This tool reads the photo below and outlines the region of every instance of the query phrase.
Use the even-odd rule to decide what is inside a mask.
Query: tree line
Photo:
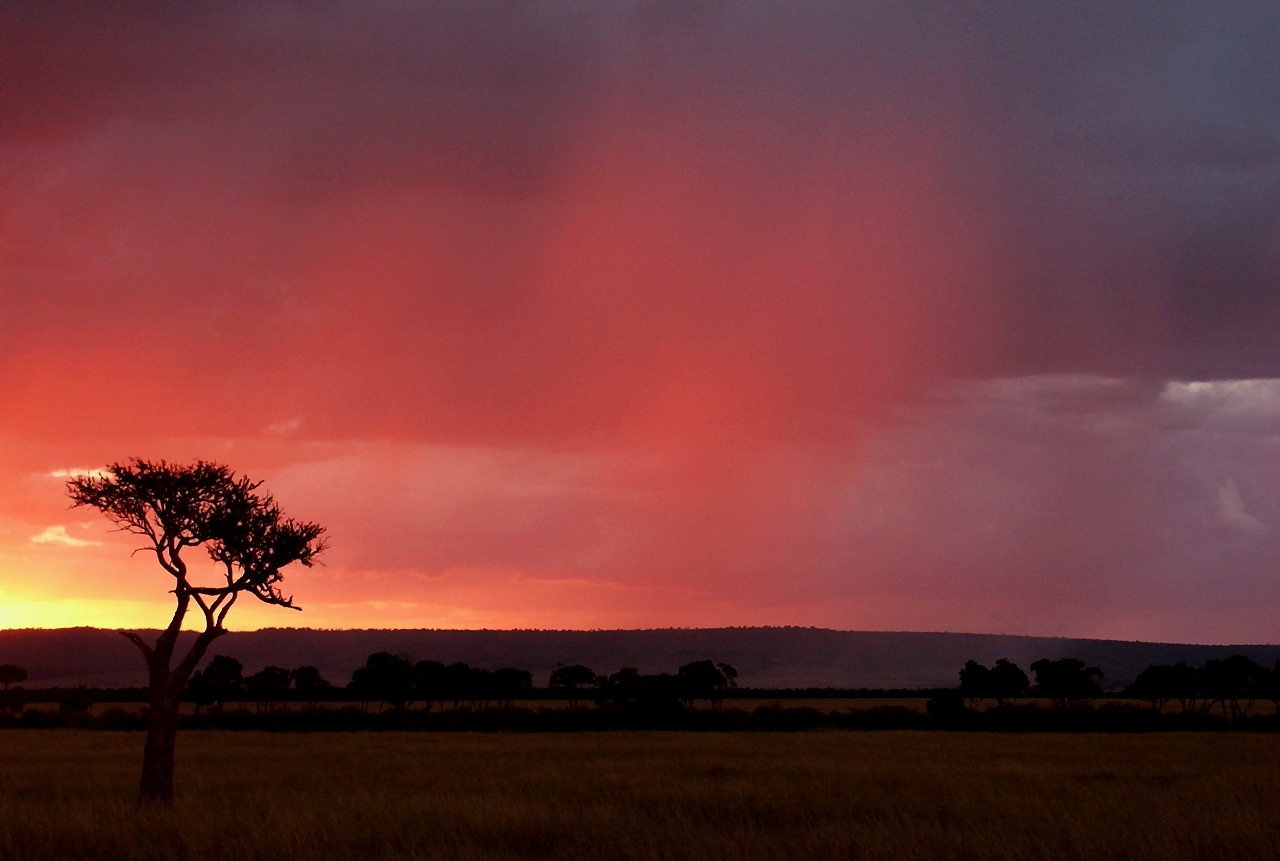
[[[1072,702],[1088,700],[1102,695],[1101,681],[1104,675],[1100,668],[1088,666],[1077,658],[1064,658],[1057,660],[1041,659],[1031,664],[1030,668],[1036,677],[1034,689],[1028,676],[1020,667],[1006,658],[1001,658],[991,668],[970,659],[959,672],[960,685],[958,689],[959,695],[972,701],[980,699],[995,699],[998,706],[1003,706],[1007,700],[1035,695],[1051,699],[1055,706],[1063,707]]]
[[[1148,701],[1154,710],[1163,711],[1166,704],[1176,702],[1184,713],[1198,708],[1206,712],[1219,708],[1224,718],[1239,719],[1246,717],[1256,702],[1262,700],[1271,702],[1280,714],[1280,660],[1269,670],[1244,655],[1235,655],[1222,659],[1210,660],[1197,669],[1182,662],[1171,665],[1153,665],[1143,670],[1125,692],[1127,696]]]
[[[510,666],[491,671],[459,662],[448,664],[432,660],[417,661],[385,651],[369,655],[364,665],[355,670],[345,687],[326,681],[315,666],[288,669],[270,665],[247,677],[240,660],[217,654],[204,669],[193,672],[183,697],[199,709],[212,706],[221,710],[227,702],[252,702],[265,712],[284,702],[313,703],[335,701],[373,703],[399,711],[419,702],[428,711],[436,707],[510,707],[514,701],[528,697],[535,688],[532,672]],[[736,687],[737,670],[727,663],[701,659],[679,667],[676,673],[644,674],[630,666],[606,676],[580,664],[558,667],[550,676],[547,690],[560,693],[574,707],[581,701],[606,701],[625,706],[656,702],[674,702],[689,707],[696,700],[708,700],[717,707],[727,691]]]
[[[1208,712],[1218,708],[1223,718],[1244,719],[1258,701],[1270,701],[1280,713],[1280,660],[1269,670],[1243,654],[1209,660],[1199,668],[1180,662],[1170,665],[1152,665],[1143,670],[1132,683],[1118,694],[1123,697],[1148,701],[1156,711],[1163,712],[1168,703],[1177,703],[1183,713],[1198,709]],[[1012,699],[1034,696],[1049,698],[1058,708],[1102,696],[1103,671],[1076,658],[1040,659],[1029,666],[1036,679],[1034,686],[1026,673],[1013,662],[1002,658],[989,667],[970,659],[960,671],[958,694],[972,703],[980,699],[994,699],[1000,707]]]

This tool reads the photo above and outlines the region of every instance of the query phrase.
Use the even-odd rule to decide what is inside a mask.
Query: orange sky
[[[1181,144],[1238,84],[1202,76],[1193,95],[1172,75],[1194,19],[1155,26],[1136,11],[1102,21],[1024,10],[1017,21],[821,4],[789,13],[747,5],[636,3],[615,6],[297,7],[5,13],[0,55],[0,353],[0,626],[156,625],[166,618],[162,575],[88,511],[67,511],[58,474],[136,456],[217,459],[267,482],[291,514],[325,523],[333,540],[326,566],[287,578],[304,612],[237,606],[232,626],[622,627],[783,624],[1194,639],[1275,638],[1270,606],[1248,598],[1280,552],[1271,537],[1269,379],[1279,376],[1258,288],[1271,273],[1252,157],[1227,133],[1259,112],[1208,120],[1220,137]],[[1211,402],[1176,398],[1181,380],[1258,379]],[[1223,38],[1204,49],[1266,66],[1263,46]],[[1132,118],[1139,103],[1155,113],[1148,129]]]

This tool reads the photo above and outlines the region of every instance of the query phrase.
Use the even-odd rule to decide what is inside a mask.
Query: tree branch
[[[146,643],[138,634],[122,630],[117,632],[132,642],[143,652],[149,663],[154,656],[155,652],[153,648]]]

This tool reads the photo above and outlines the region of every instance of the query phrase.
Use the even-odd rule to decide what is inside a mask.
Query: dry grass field
[[[800,734],[715,733],[453,734],[283,734],[188,732],[179,740],[178,799],[174,809],[138,809],[133,802],[142,735],[72,731],[0,732],[0,858],[11,859],[422,859],[1206,859],[1280,858],[1280,737],[1260,734],[1040,735],[821,732]]]

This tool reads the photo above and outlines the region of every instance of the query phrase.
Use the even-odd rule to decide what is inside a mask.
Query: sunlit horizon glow
[[[238,603],[230,626],[603,628],[766,624],[1219,642],[1280,641],[1280,376],[1279,127],[1280,14],[1247,6],[918,8],[827,2],[792,5],[641,1],[616,3],[78,8],[0,10],[0,485],[0,625],[160,626],[168,619],[163,571],[93,512],[67,508],[66,479],[130,457],[216,460],[263,481],[291,515],[325,524],[333,543],[324,565],[285,577],[303,612]]]

